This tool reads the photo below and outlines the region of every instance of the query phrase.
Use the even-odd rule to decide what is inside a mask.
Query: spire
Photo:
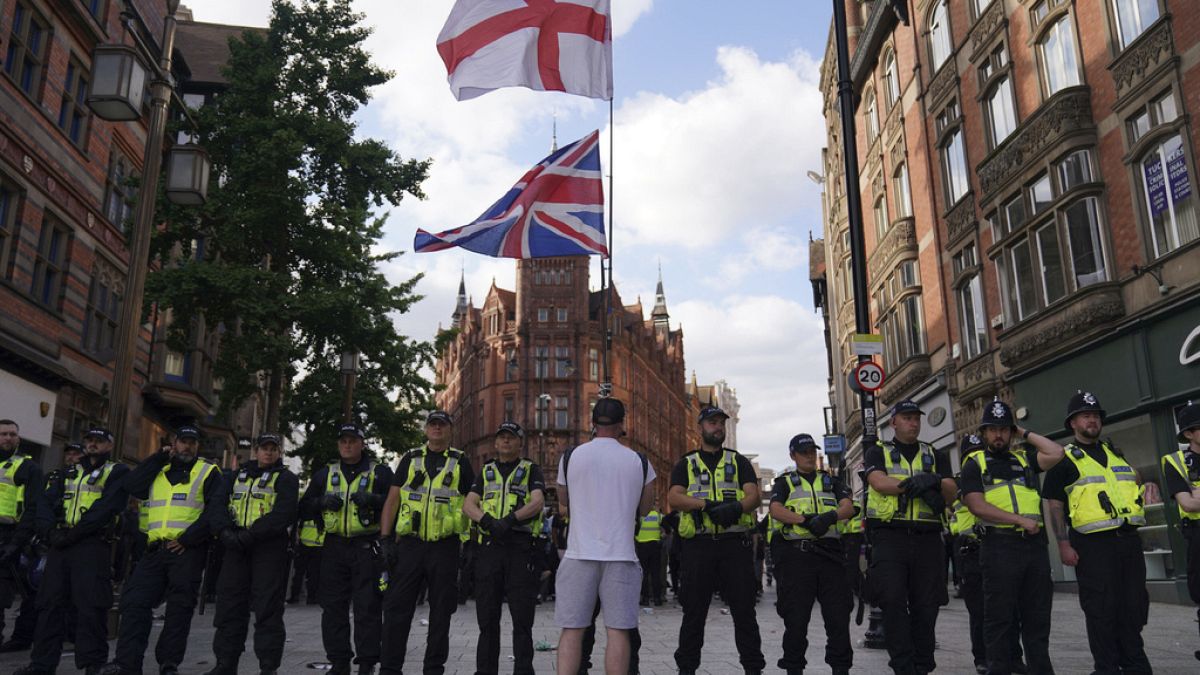
[[[664,333],[669,330],[669,316],[667,308],[663,286],[661,266],[660,261],[658,280],[656,289],[655,304],[651,314],[652,319],[654,323],[656,332],[660,331]]]
[[[557,140],[557,135],[556,131],[557,127],[557,114],[555,109],[552,120],[552,143],[551,154],[558,151]]]
[[[466,318],[468,306],[465,284],[465,267],[461,274],[459,287],[457,297],[457,302],[455,310],[452,316],[452,327],[456,328],[461,327]]]

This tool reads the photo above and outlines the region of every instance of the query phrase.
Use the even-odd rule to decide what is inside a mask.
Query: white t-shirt
[[[637,561],[634,538],[638,507],[644,485],[656,479],[654,468],[648,464],[644,483],[642,462],[637,453],[612,438],[597,438],[575,448],[570,455],[569,478],[563,470],[563,462],[560,458],[557,483],[566,487],[569,504],[569,531],[566,558],[596,561]]]

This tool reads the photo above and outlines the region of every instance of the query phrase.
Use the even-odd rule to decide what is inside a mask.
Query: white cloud
[[[741,242],[744,250],[737,254],[726,257],[721,263],[719,275],[705,280],[716,287],[725,287],[732,283],[737,283],[752,274],[766,272],[784,272],[805,266],[807,262],[807,245],[797,230],[780,227],[765,227],[752,230],[741,235]]]

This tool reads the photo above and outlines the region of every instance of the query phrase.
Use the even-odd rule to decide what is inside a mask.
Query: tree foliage
[[[199,127],[196,139],[209,153],[214,173],[206,206],[186,211],[164,207],[167,226],[156,234],[155,251],[163,260],[178,260],[150,276],[147,297],[173,313],[167,341],[178,351],[185,348],[198,321],[222,331],[214,376],[222,379],[221,412],[234,410],[261,387],[257,373],[272,378],[279,390],[269,400],[268,424],[282,422],[303,435],[300,455],[317,459],[331,451],[334,426],[341,416],[340,352],[352,348],[362,354],[355,412],[371,434],[390,447],[408,447],[419,435],[412,411],[428,407],[431,387],[418,371],[432,361],[432,346],[398,334],[392,321],[420,298],[413,292],[419,276],[398,285],[391,285],[380,270],[399,254],[377,251],[385,220],[376,213],[406,197],[423,198],[420,186],[428,174],[429,161],[404,160],[379,140],[356,137],[355,113],[369,100],[371,89],[388,81],[392,74],[375,66],[362,45],[369,33],[345,0],[274,0],[270,28],[230,39],[231,57],[224,71],[229,88],[195,114]],[[203,255],[178,256],[201,240]]]

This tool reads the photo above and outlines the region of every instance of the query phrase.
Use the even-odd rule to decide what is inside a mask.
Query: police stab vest
[[[248,528],[260,518],[273,510],[277,496],[275,485],[279,470],[264,471],[257,479],[244,470],[237,475],[230,497],[229,510],[236,526]]]
[[[1200,487],[1200,471],[1188,468],[1184,451],[1177,452],[1165,455],[1161,461],[1164,474],[1168,466],[1172,468],[1193,488]],[[1177,505],[1181,521],[1190,522],[1200,520],[1200,513],[1187,513],[1181,505]]]
[[[838,501],[833,491],[832,477],[819,470],[811,483],[797,472],[793,471],[785,476],[789,489],[789,494],[784,505],[790,511],[810,518],[829,512],[837,510]],[[787,540],[816,539],[815,535],[802,525],[785,524],[773,518],[769,521],[771,529]],[[835,539],[840,537],[840,531],[835,527],[830,527],[822,537]]]
[[[63,513],[66,527],[75,526],[86,512],[101,498],[108,479],[116,464],[112,462],[107,462],[89,472],[84,471],[77,465],[72,467],[64,479],[62,501]]]
[[[720,460],[715,470],[711,472],[699,456],[702,450],[693,452],[686,457],[688,481],[687,495],[697,499],[720,502],[733,501],[741,501],[744,497],[744,492],[739,478],[735,451],[723,448]],[[735,525],[728,527],[717,527],[706,513],[697,511],[680,515],[679,535],[686,540],[699,534],[710,535],[725,533],[742,533],[751,531],[754,526],[753,516],[744,512]]]
[[[1044,523],[1041,507],[1041,497],[1038,491],[1036,474],[1023,449],[1016,449],[1008,453],[1021,465],[1022,473],[1013,480],[1006,481],[993,476],[989,470],[986,451],[978,450],[970,453],[964,461],[974,461],[979,468],[986,501],[1000,510],[1034,520],[1042,527]],[[978,519],[980,526],[1016,530],[1022,530],[1019,526],[1003,523],[999,523]]]
[[[975,537],[974,530],[977,520],[961,499],[955,503],[955,507],[950,519],[949,526],[949,530],[952,535],[964,535],[970,537]]]
[[[529,484],[533,466],[532,462],[522,458],[505,479],[496,462],[489,462],[483,469],[483,492],[480,505],[482,510],[496,519],[501,519],[525,506],[530,497],[530,488]],[[515,532],[531,533],[540,532],[541,526],[541,512],[530,522],[519,523],[511,529]]]
[[[849,519],[842,521],[838,521],[836,527],[839,532],[844,535],[855,534],[862,534],[864,530],[863,512],[860,506],[856,504],[854,507],[855,511],[853,516]]]
[[[323,529],[319,528],[315,520],[306,520],[301,522],[298,538],[300,545],[312,548],[323,546],[325,538],[325,533]]]
[[[331,463],[328,468],[326,487],[326,494],[335,494],[342,498],[342,506],[338,511],[324,511],[325,533],[348,537],[362,536],[379,532],[380,526],[377,518],[361,513],[351,497],[354,492],[373,492],[375,478],[375,462],[369,461],[367,467],[353,480],[347,480],[342,471],[340,462]]]
[[[464,500],[459,488],[461,451],[451,448],[446,450],[446,459],[439,473],[433,476],[428,475],[425,467],[426,447],[408,452],[409,466],[405,480],[400,489],[401,500],[398,511],[395,532],[397,537],[414,535],[425,541],[435,541],[451,537],[457,537],[468,529],[468,518],[461,512]]]
[[[25,503],[25,486],[15,484],[15,475],[19,468],[28,458],[18,454],[14,454],[0,465],[0,524],[14,524],[19,521],[24,511]]]
[[[662,514],[656,510],[652,510],[641,518],[635,537],[636,543],[649,543],[661,541],[662,535],[661,524],[662,518]]]
[[[1107,467],[1102,466],[1074,443],[1068,444],[1065,449],[1067,458],[1074,463],[1079,473],[1079,478],[1065,489],[1072,529],[1082,534],[1099,532],[1116,529],[1127,523],[1132,526],[1142,526],[1146,523],[1140,486],[1134,469],[1106,443],[1101,442],[1101,447],[1106,454]]]
[[[901,511],[901,495],[884,495],[868,485],[868,492],[866,518],[887,522],[928,523],[940,525],[942,521],[942,514],[936,513],[921,499],[906,499],[905,509]],[[878,442],[883,452],[886,474],[890,477],[901,481],[921,473],[935,473],[936,461],[933,448],[927,444],[922,442],[914,460],[911,464],[892,443]]]
[[[142,502],[139,514],[139,523],[141,531],[147,534],[148,543],[177,539],[185,530],[198,520],[204,509],[203,486],[212,472],[217,471],[217,467],[206,460],[197,458],[193,463],[186,481],[174,486],[166,476],[171,464],[163,467],[153,482],[148,499]]]

